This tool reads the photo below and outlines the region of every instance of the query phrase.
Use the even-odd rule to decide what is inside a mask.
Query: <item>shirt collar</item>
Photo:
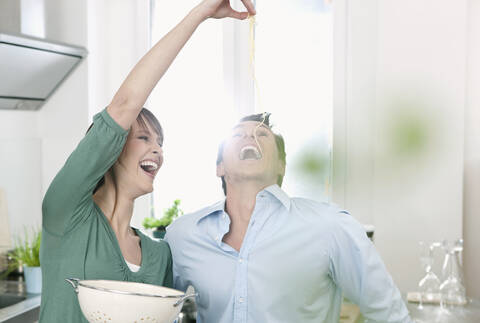
[[[283,206],[289,211],[290,211],[291,203],[290,197],[276,184],[264,188],[266,189],[262,190],[265,191],[269,193],[282,203]]]
[[[211,215],[224,212],[225,208],[226,199],[225,198],[220,201],[204,209],[202,213],[200,215],[197,220],[197,224],[203,219],[208,216]]]
[[[268,193],[281,202],[284,207],[290,212],[291,202],[290,197],[276,184],[267,187],[261,191],[257,194],[257,199],[264,192]],[[204,218],[211,215],[224,212],[225,208],[226,197],[220,201],[204,209],[204,210],[197,220],[197,223]]]

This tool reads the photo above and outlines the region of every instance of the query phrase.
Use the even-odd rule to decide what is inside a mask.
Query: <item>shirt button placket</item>
[[[245,258],[245,250],[244,250],[239,254],[237,264],[237,270],[236,293],[236,297],[235,312],[234,316],[235,320],[235,323],[247,323],[247,262]]]
[[[239,253],[236,267],[237,269],[236,273],[235,292],[234,317],[234,323],[247,323],[248,317],[247,313],[248,299],[248,289],[247,291],[248,283],[247,275],[248,269],[248,261],[249,253],[252,248],[257,235],[259,226],[254,218],[252,218],[250,226],[248,229],[243,243],[241,252]],[[265,211],[261,207],[255,211],[256,213]],[[253,213],[252,217],[256,216]]]

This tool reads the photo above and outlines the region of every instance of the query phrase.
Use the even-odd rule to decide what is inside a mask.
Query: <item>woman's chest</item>
[[[118,247],[113,245],[112,241],[92,241],[86,249],[84,267],[85,265],[85,277],[88,279],[100,279],[121,280],[125,280],[128,268]]]

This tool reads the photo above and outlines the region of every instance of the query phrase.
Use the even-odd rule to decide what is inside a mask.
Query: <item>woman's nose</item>
[[[153,149],[153,153],[157,154],[161,154],[163,152],[163,148],[160,144],[156,143],[155,142]]]

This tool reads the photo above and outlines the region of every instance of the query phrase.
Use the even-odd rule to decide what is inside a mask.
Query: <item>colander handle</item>
[[[183,303],[187,298],[194,297],[195,297],[199,294],[197,293],[191,293],[193,294],[189,294],[184,296],[177,301],[173,306],[176,307],[182,304],[183,304]]]
[[[64,280],[68,281],[67,282],[71,284],[75,291],[75,293],[79,294],[78,293],[78,287],[79,279],[77,278],[68,278]]]

